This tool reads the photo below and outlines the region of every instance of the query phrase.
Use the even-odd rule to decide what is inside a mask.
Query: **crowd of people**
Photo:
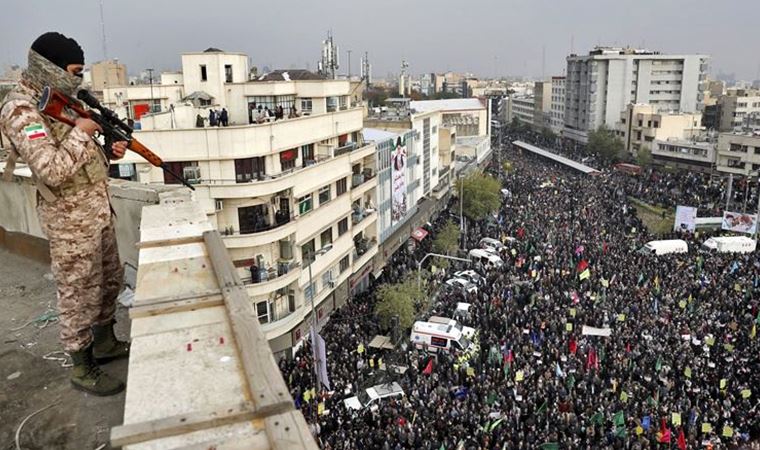
[[[505,144],[500,157],[512,163],[509,173],[493,164],[491,170],[509,193],[494,216],[468,225],[466,248],[475,248],[482,237],[498,238],[506,245],[500,253],[505,265],[494,269],[476,268],[484,278],[474,293],[439,289],[441,277],[432,277],[429,286],[433,307],[425,314],[451,317],[458,301],[472,304],[466,325],[476,329],[480,352],[465,362],[456,351],[430,354],[413,346],[392,351],[372,349],[367,345],[376,334],[390,334],[380,329],[374,313],[374,286],[333,314],[320,333],[326,342],[330,389],[314,386],[313,362],[308,341],[293,360],[282,359],[279,364],[297,405],[301,409],[322,449],[549,449],[760,448],[760,417],[758,406],[760,379],[760,295],[760,265],[755,254],[711,254],[696,251],[709,233],[679,235],[690,243],[690,253],[659,256],[646,255],[636,251],[654,238],[638,218],[628,196],[668,206],[719,203],[721,192],[697,175],[675,175],[652,172],[636,177],[605,169],[600,176],[588,177]],[[430,236],[413,250],[402,245],[377,283],[395,283],[414,270],[446,218],[445,214],[429,226]],[[402,386],[405,396],[381,400],[376,407],[351,410],[342,401],[370,386],[392,378]],[[393,376],[379,370],[381,360],[394,358],[409,369]]]

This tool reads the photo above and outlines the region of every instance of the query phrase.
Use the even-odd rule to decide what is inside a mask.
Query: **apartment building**
[[[665,141],[670,139],[687,140],[698,136],[704,132],[704,128],[701,124],[701,113],[680,113],[658,112],[654,105],[640,104],[630,104],[621,112],[616,132],[623,142],[626,150],[634,156],[644,147],[648,147],[650,151],[654,151],[654,140]]]
[[[760,171],[760,135],[755,133],[721,133],[718,138],[717,155],[717,171],[742,175],[753,175]]]
[[[750,125],[760,117],[760,91],[749,89],[729,89],[727,94],[718,98],[717,103],[719,118],[719,131],[726,132],[737,131]]]
[[[106,88],[114,86],[124,86],[128,83],[126,66],[115,59],[97,62],[91,65],[89,70],[92,90],[97,92],[101,92]]]
[[[351,83],[347,80],[327,80],[305,71],[278,71],[249,79],[248,58],[242,54],[211,51],[182,54],[182,75],[168,86],[178,89],[176,97],[159,99],[171,104],[162,112],[144,113],[139,117],[143,129],[134,136],[161,156],[173,171],[181,174],[196,186],[195,196],[214,225],[219,229],[236,267],[243,278],[262,327],[275,354],[286,354],[306,336],[310,325],[312,297],[319,323],[326,321],[331,311],[343,305],[351,293],[365,286],[372,260],[378,251],[376,146],[362,139],[363,107],[351,101]],[[134,165],[137,180],[144,183],[177,184],[174,179],[129,152],[123,163]],[[125,86],[106,90],[105,97],[122,108],[134,108],[145,86]],[[228,110],[229,127],[196,127],[197,116],[206,117],[208,106]],[[282,107],[286,115],[280,120],[259,117],[259,107],[271,109]]]
[[[653,165],[663,167],[669,169],[680,169],[694,172],[711,173],[715,170],[716,154],[716,144],[701,137],[696,139],[690,139],[668,138],[664,140],[655,139],[651,144],[652,160]]]
[[[516,118],[521,122],[525,124],[532,125],[534,124],[535,98],[531,95],[529,96],[513,96],[511,102],[512,110],[511,117]]]
[[[621,113],[629,103],[644,103],[652,105],[659,112],[671,111],[689,113],[702,112],[708,57],[704,55],[672,55],[638,49],[626,48],[597,47],[586,55],[570,55],[567,59],[564,136],[583,143],[587,142],[589,132],[604,126],[614,129]]]
[[[554,76],[551,80],[551,102],[549,120],[549,125],[551,130],[558,135],[561,135],[564,125],[565,95],[565,76]]]

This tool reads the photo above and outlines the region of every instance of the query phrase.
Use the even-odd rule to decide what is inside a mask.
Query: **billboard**
[[[391,224],[395,225],[406,215],[407,209],[407,188],[406,175],[407,155],[406,138],[398,137],[391,153]]]
[[[724,230],[752,234],[756,233],[757,221],[757,215],[753,214],[745,214],[736,212],[724,211],[721,228]]]
[[[697,208],[693,207],[677,205],[674,226],[674,231],[685,231],[694,232],[696,227]]]

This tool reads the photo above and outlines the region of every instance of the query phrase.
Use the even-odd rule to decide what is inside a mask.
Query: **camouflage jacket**
[[[38,203],[38,210],[43,228],[49,237],[70,236],[106,226],[110,218],[110,209],[107,191],[107,163],[99,147],[84,131],[50,120],[38,111],[36,103],[38,91],[22,81],[7,97],[11,99],[5,102],[0,110],[0,129],[10,140],[12,152],[25,161],[37,181],[42,199]],[[44,194],[47,189],[53,196]]]

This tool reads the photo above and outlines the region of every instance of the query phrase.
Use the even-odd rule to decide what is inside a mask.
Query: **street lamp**
[[[466,262],[473,262],[469,259],[455,257],[441,254],[433,253],[427,253],[421,260],[417,262],[418,282],[418,287],[421,287],[421,269],[422,265],[427,258],[431,256],[435,256],[447,259]]]
[[[308,271],[309,279],[309,296],[311,305],[312,327],[312,349],[314,364],[313,362],[314,376],[314,382],[315,388],[319,387],[318,374],[318,356],[316,347],[317,333],[317,319],[314,300],[315,292],[312,273],[312,264],[318,255],[323,255],[332,249],[332,244],[328,244],[319,250],[308,253],[309,257]]]

